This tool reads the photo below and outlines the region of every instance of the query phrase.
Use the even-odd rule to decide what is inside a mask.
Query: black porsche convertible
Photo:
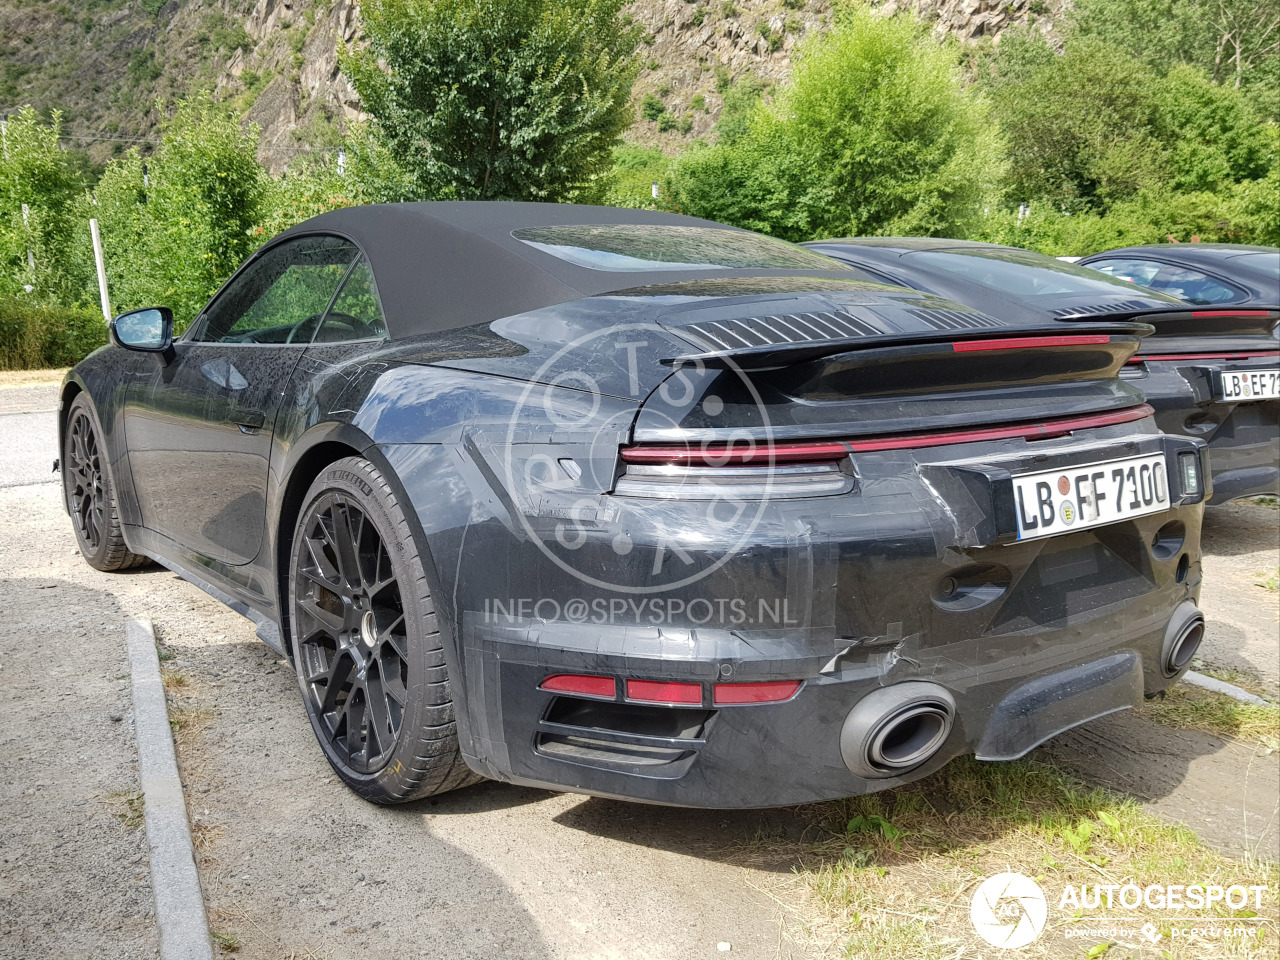
[[[924,775],[964,752],[992,761],[1016,758],[1062,730],[1135,704],[1181,677],[1201,639],[1199,534],[1205,493],[1203,441],[1161,434],[1139,392],[1117,375],[1151,327],[1114,317],[1063,324],[1001,319],[932,295],[883,284],[817,253],[753,233],[676,215],[568,205],[435,203],[352,208],[319,216],[273,239],[243,265],[179,339],[167,309],[134,310],[113,320],[110,343],[70,371],[62,390],[60,423],[66,504],[85,560],[107,571],[156,560],[258,621],[260,637],[292,658],[309,720],[330,763],[349,787],[373,802],[401,803],[485,778],[660,803],[731,808],[788,804],[881,790]]]
[[[1098,268],[1123,261],[1089,259],[1075,266],[1032,251],[984,243],[928,238],[858,238],[805,244],[882,280],[948,297],[1002,318],[1036,317],[1048,323],[1111,318],[1151,322],[1156,330],[1121,370],[1121,376],[1139,386],[1156,413],[1156,421],[1166,433],[1205,439],[1210,446],[1211,504],[1262,494],[1280,495],[1280,344],[1276,341],[1280,312],[1273,297],[1271,304],[1247,301],[1242,288],[1238,302],[1222,301],[1225,288],[1169,282],[1167,290],[1219,298],[1219,302],[1193,304],[1131,281],[1117,267],[1104,274]],[[1237,258],[1256,255],[1259,248],[1231,248]],[[1181,268],[1168,276],[1187,278],[1192,272]],[[1206,259],[1216,251],[1224,263],[1223,249],[1203,250]],[[1259,280],[1254,292],[1265,290]]]

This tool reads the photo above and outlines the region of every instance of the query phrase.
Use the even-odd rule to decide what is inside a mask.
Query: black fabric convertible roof
[[[397,339],[473,325],[592,295],[655,284],[719,276],[770,276],[861,277],[859,272],[831,260],[814,269],[691,268],[671,263],[675,269],[616,269],[583,267],[514,237],[513,232],[568,225],[644,225],[712,228],[749,238],[757,235],[705,220],[661,212],[553,203],[479,202],[428,202],[351,207],[320,215],[281,234],[272,243],[294,236],[318,233],[339,234],[357,243],[370,259],[392,337]]]

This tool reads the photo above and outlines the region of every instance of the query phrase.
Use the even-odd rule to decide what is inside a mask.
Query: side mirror
[[[166,363],[173,358],[173,313],[168,307],[152,307],[129,312],[116,316],[109,324],[110,339],[116,345],[125,349],[160,354]]]

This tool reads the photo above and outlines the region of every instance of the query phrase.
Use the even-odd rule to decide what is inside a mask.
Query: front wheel
[[[101,571],[116,571],[149,564],[149,557],[129,552],[123,536],[116,497],[108,470],[106,450],[103,445],[96,412],[87,396],[81,393],[71,403],[64,429],[62,472],[65,499],[80,553],[91,566]]]
[[[405,516],[385,478],[370,461],[349,457],[327,467],[308,489],[294,536],[290,566],[290,624],[295,663],[306,711],[328,761],[347,785],[366,800],[386,804],[404,802],[448,791],[480,780],[461,759],[443,645],[422,562]]]

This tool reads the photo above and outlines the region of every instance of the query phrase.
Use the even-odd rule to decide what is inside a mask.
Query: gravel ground
[[[487,784],[400,808],[379,808],[360,801],[334,778],[311,735],[290,667],[254,638],[252,625],[164,570],[152,568],[121,575],[98,574],[80,560],[51,474],[0,490],[0,543],[8,617],[0,631],[0,675],[11,692],[0,720],[0,812],[7,831],[0,868],[0,957],[148,957],[155,951],[143,832],[122,822],[123,796],[137,789],[122,625],[127,617],[149,615],[185,684],[175,689],[179,755],[212,927],[237,942],[240,957],[401,958],[405,957],[692,958],[719,956],[722,941],[747,958],[800,957],[810,953],[791,861],[763,861],[758,837],[798,839],[802,823],[789,811],[730,813],[657,808]],[[1122,715],[1055,742],[1048,753],[1093,778],[1133,793],[1164,817],[1184,821],[1224,849],[1237,851],[1242,830],[1261,832],[1241,809],[1264,819],[1274,812],[1279,764],[1238,745]],[[1254,585],[1255,574],[1278,566],[1276,510],[1251,503],[1212,509],[1206,522],[1205,605],[1211,624],[1205,659],[1251,672],[1262,684],[1277,687],[1276,594]],[[49,447],[51,422],[34,415],[0,412],[0,449]],[[22,476],[19,458],[0,462],[0,488]],[[40,408],[51,387],[7,408]],[[14,389],[0,385],[0,411]]]

